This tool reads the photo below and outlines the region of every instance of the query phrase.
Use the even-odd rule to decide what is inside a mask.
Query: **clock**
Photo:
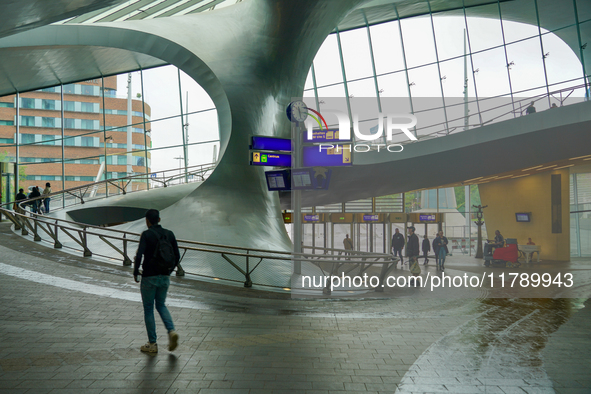
[[[302,122],[306,120],[308,116],[308,113],[306,105],[303,101],[296,100],[296,101],[291,102],[288,106],[286,111],[288,119],[292,122]]]

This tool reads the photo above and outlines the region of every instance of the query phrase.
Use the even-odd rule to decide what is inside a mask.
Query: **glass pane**
[[[558,2],[551,0],[537,0],[537,5],[539,14],[540,26],[547,30],[554,30],[563,27],[572,25],[576,22],[573,0]]]
[[[501,17],[504,18],[505,15],[531,15],[532,24],[518,23],[503,19],[503,27],[505,36],[506,44],[534,36],[538,34],[538,29],[536,23],[536,17],[535,0],[521,0],[518,2],[501,2]]]
[[[371,57],[366,28],[361,28],[341,33],[340,32],[340,37],[347,80],[352,80],[372,76],[373,72],[371,62]]]
[[[214,163],[214,147],[215,145],[216,158],[219,156],[219,137],[217,111],[212,109],[211,111],[196,113],[189,115],[188,120],[188,154],[190,167],[205,164],[209,164]],[[218,142],[205,142],[207,141],[218,141]]]
[[[314,60],[316,79],[318,86],[323,86],[339,82],[343,82],[339,52],[337,42],[337,38],[335,34],[331,34],[326,39],[320,48]]]
[[[408,98],[408,88],[406,74],[403,72],[396,72],[398,73],[390,74],[378,77],[378,85],[381,97],[404,97]]]
[[[438,13],[433,16],[433,23],[436,37],[436,41],[439,60],[443,60],[464,55],[464,45],[465,19],[460,16],[453,16],[449,13]],[[468,51],[467,42],[466,44],[466,52]]]
[[[312,89],[313,87],[312,68],[310,68],[305,82],[304,89]]]
[[[411,93],[413,97],[437,97],[441,98],[442,94],[438,67],[435,64],[414,69],[408,71],[408,75],[411,87]],[[421,110],[415,107],[415,111]]]
[[[402,20],[401,23],[404,46],[407,63],[408,68],[424,65],[436,61],[435,47],[433,39],[433,32],[430,17],[425,17],[421,16]]]
[[[476,82],[478,95],[480,98],[485,97],[491,97],[510,93],[505,56],[504,48],[500,48],[492,49],[484,52],[473,54],[473,62],[476,73]]]
[[[445,97],[463,97],[464,87],[464,58],[460,58],[456,59],[440,62],[440,69],[442,77],[442,84]],[[472,68],[469,56],[466,60],[468,90],[469,96],[473,97],[475,96]]]
[[[184,183],[184,172],[183,151],[182,147],[173,147],[175,148],[153,149],[149,152],[152,162],[152,169],[151,173],[156,173],[159,178],[163,177],[168,178],[174,177],[176,179],[171,184],[179,184]],[[152,181],[151,186],[156,188],[163,187],[162,183]]]
[[[498,8],[497,4],[492,4],[475,8],[467,8],[466,12],[469,38],[470,42],[470,46],[472,53],[480,51],[494,47],[503,45],[503,37],[500,22],[498,18]],[[494,15],[494,17],[486,18],[479,17],[483,14],[490,15]]]
[[[144,99],[154,111],[150,114],[152,120],[161,119],[173,116],[178,116],[181,112],[178,73],[178,69],[170,65],[143,71],[144,93]],[[127,93],[127,74],[122,74],[118,80],[118,95],[124,95]],[[141,86],[139,77],[132,80],[132,95],[135,99],[137,93],[141,93]],[[141,104],[139,108],[141,112]]]
[[[378,75],[385,73],[404,69],[404,64],[400,37],[399,30],[398,21],[394,21],[387,23],[376,25],[370,27],[376,71]]]
[[[523,95],[532,96],[532,91],[526,91],[534,88],[546,86],[540,43],[540,39],[538,37],[507,45],[507,56],[510,64],[514,63],[509,67],[511,78],[512,89],[514,94],[520,95],[520,92],[524,91]]]
[[[152,150],[152,164],[153,168],[152,172],[158,171],[162,171],[178,167],[175,157],[181,157],[181,161],[185,160],[182,148],[183,140],[183,119],[179,116],[168,119],[154,121],[150,122],[151,134],[153,138],[151,146]],[[178,147],[180,154],[173,157],[164,157],[160,148],[174,147]],[[195,128],[195,139],[190,141],[198,142],[198,124],[190,125],[190,133],[193,133],[193,128]],[[181,166],[184,167],[184,161]]]
[[[576,0],[577,7],[577,11],[579,22],[582,22],[591,19],[591,3],[587,0]]]

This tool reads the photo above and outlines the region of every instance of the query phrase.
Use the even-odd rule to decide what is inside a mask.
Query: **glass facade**
[[[96,177],[112,179],[143,173],[155,173],[178,168],[183,172],[185,167],[211,163],[219,145],[217,114],[213,103],[205,91],[184,73],[172,65],[38,90],[0,98],[0,153],[5,153],[8,160],[18,163],[24,171],[21,187],[36,185],[42,180],[57,181],[51,187],[56,191],[95,181]],[[128,82],[131,82],[131,112],[128,106]],[[140,188],[150,187],[144,180]],[[131,145],[128,137],[130,131]]]
[[[569,1],[564,2],[565,11],[559,17],[547,14],[549,0],[530,0],[519,5],[539,23],[527,24],[508,21],[502,18],[515,5],[510,2],[501,2],[395,20],[346,31],[335,31],[324,42],[315,58],[306,81],[303,97],[314,97],[320,113],[325,103],[327,109],[333,109],[325,98],[339,97],[345,104],[339,109],[348,112],[350,120],[356,113],[356,99],[362,97],[375,97],[375,112],[385,112],[388,101],[396,97],[396,113],[414,113],[418,119],[415,133],[419,139],[443,136],[526,115],[526,108],[533,102],[537,112],[587,100],[589,71],[579,59],[580,53],[574,52],[560,37],[577,37],[577,31],[591,25],[591,14],[582,10],[581,2]],[[450,236],[464,239],[461,250],[469,249],[468,234],[476,233],[476,226],[472,225],[473,217],[466,218],[467,202],[464,187],[405,193],[405,212],[429,211],[448,212],[444,229]],[[572,256],[591,256],[591,236],[586,229],[591,207],[588,190],[591,186],[590,174],[576,174],[571,177],[571,212]],[[470,205],[480,203],[477,185],[472,185]],[[326,207],[315,207],[320,213]],[[579,42],[579,47],[585,47],[585,42]]]

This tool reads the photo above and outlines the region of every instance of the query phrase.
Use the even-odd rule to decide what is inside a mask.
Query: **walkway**
[[[16,236],[3,222],[0,232],[0,393],[312,393],[316,394],[343,393],[589,393],[591,389],[591,337],[588,332],[591,321],[591,302],[578,299],[498,299],[418,298],[408,294],[395,298],[342,301],[314,300],[291,300],[288,295],[233,288],[173,277],[168,302],[181,338],[178,350],[171,354],[165,348],[164,328],[158,323],[161,349],[157,356],[143,355],[138,349],[146,340],[138,285],[133,282],[130,269],[52,250]],[[447,263],[449,270],[461,269],[451,258]]]

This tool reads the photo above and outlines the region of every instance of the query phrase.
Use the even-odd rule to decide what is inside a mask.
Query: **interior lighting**
[[[285,287],[285,288],[282,289],[286,291],[291,291],[291,288],[289,288]]]
[[[484,177],[482,176],[475,178],[464,181],[465,182],[475,181],[476,180],[481,179]]]
[[[538,171],[554,167],[558,166],[556,165],[552,165],[550,166],[539,168],[536,170]]]
[[[574,166],[574,164],[570,164],[572,165],[568,165],[560,167],[555,168],[556,170],[559,169],[570,167]]]
[[[525,175],[521,175],[512,177],[512,179],[523,177],[530,175],[531,174],[523,174]]]
[[[522,171],[526,171],[538,168],[544,166],[542,165],[537,165],[539,166],[530,167],[532,168],[523,169]]]
[[[591,155],[586,155],[584,156],[577,157],[573,158],[568,159],[570,160],[574,160],[584,158],[590,157]]]
[[[584,159],[582,160],[585,161],[591,160],[591,156],[590,158]]]
[[[220,278],[212,278],[215,280],[220,280]]]
[[[497,178],[497,180],[506,178],[514,176],[514,174],[512,174],[503,176]]]

